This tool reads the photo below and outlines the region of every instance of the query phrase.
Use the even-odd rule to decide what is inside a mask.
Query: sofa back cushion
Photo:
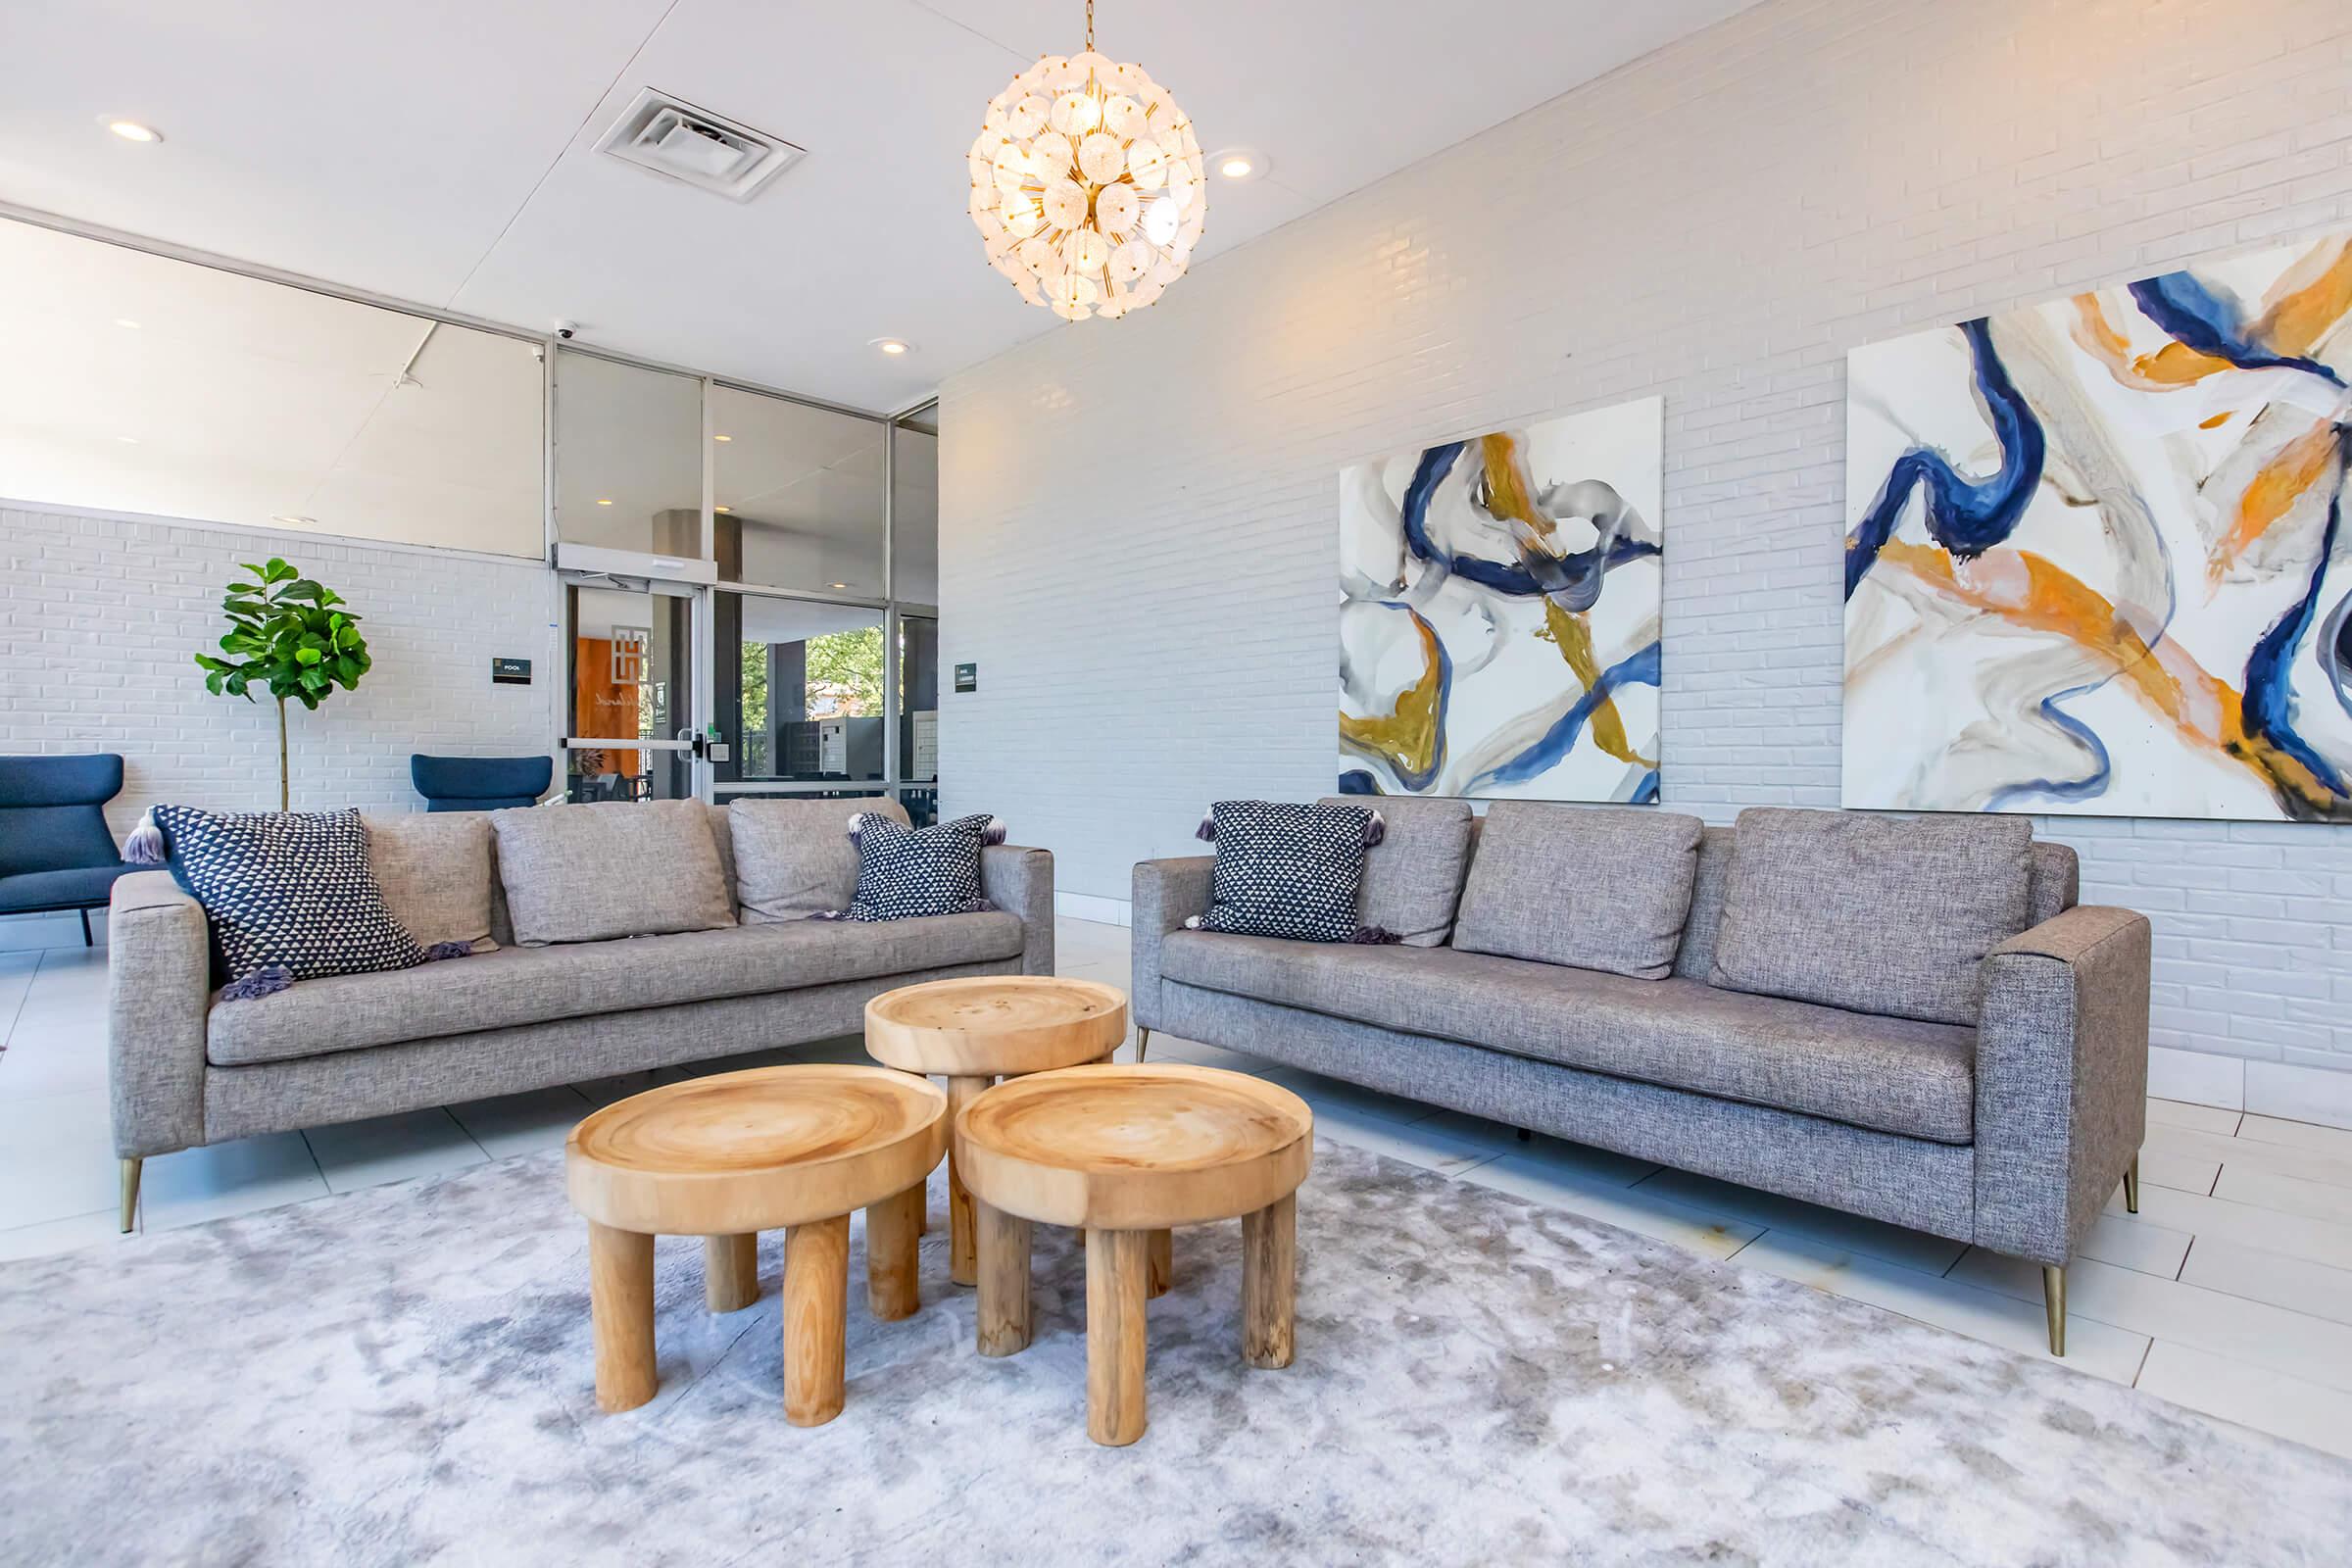
[[[599,804],[507,809],[489,813],[498,848],[498,868],[515,943],[525,946],[710,929],[736,924],[732,890],[725,880],[705,806],[697,800]]]
[[[1600,808],[1505,800],[1489,809],[1463,895],[1452,946],[1460,950],[1606,971],[1645,979],[1662,979],[1671,974],[1690,902],[1702,823],[1694,817],[1641,808]]]
[[[1700,844],[1691,906],[1675,967],[1677,977],[1709,981],[1735,843],[1734,829],[1709,825]],[[2032,845],[2028,919],[2028,929],[2076,906],[2079,899],[2079,858],[2072,847],[2039,839]]]
[[[876,812],[905,827],[910,821],[901,803],[883,798],[810,800],[770,797],[735,799],[725,808],[725,830],[733,851],[735,898],[745,923],[796,920],[847,908],[857,896],[860,850],[851,836],[850,819],[863,812]]]
[[[1709,980],[1719,988],[1808,1001],[1865,1012],[1974,1026],[1980,1007],[1983,960],[1993,947],[2027,928],[2031,909],[2032,829],[2026,817],[1984,815],[1896,818],[1849,812],[1750,808],[1739,816]]]
[[[391,915],[424,948],[460,942],[478,952],[493,950],[492,907],[495,877],[491,828],[486,814],[472,811],[364,813],[368,855],[384,903]]]
[[[1367,850],[1358,901],[1358,920],[1362,926],[1392,933],[1403,945],[1426,947],[1444,946],[1452,930],[1470,856],[1474,818],[1469,803],[1460,799],[1328,797],[1317,804],[1326,807],[1376,807],[1385,823],[1383,841]]]

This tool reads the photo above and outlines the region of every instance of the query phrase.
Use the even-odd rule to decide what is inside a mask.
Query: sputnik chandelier
[[[1184,270],[1202,232],[1206,200],[1202,153],[1191,122],[1170,95],[1138,65],[1113,62],[1094,50],[1093,0],[1087,0],[1085,52],[1075,57],[1045,56],[995,97],[967,158],[971,188],[968,212],[982,236],[987,259],[1028,300],[1073,321],[1097,315],[1109,318],[1152,305]]]

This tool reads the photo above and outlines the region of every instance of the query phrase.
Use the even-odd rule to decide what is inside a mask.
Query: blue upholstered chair
[[[412,784],[426,801],[428,811],[484,810],[533,806],[547,792],[554,773],[550,757],[464,758],[412,755]]]
[[[75,911],[80,914],[85,946],[93,941],[87,911],[108,906],[114,881],[131,868],[122,861],[102,808],[122,790],[123,762],[120,755],[0,757],[0,915]]]

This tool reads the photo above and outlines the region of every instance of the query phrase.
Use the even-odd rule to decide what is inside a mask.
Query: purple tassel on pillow
[[[426,958],[428,962],[460,958],[470,956],[473,952],[472,944],[466,942],[451,941],[433,944],[426,951]]]
[[[851,918],[849,910],[822,910],[812,912],[804,917],[808,920],[827,921],[845,921]]]
[[[853,845],[859,844],[867,813],[863,812],[856,812],[848,820],[848,838]]]
[[[1378,810],[1371,810],[1368,815],[1364,830],[1363,842],[1366,849],[1377,847],[1385,841],[1386,824],[1385,819]]]
[[[1401,938],[1386,928],[1375,926],[1358,926],[1348,940],[1353,945],[1393,945],[1400,943]]]
[[[1200,841],[1213,843],[1216,837],[1213,809],[1204,812],[1194,835]]]
[[[126,863],[144,865],[159,865],[167,862],[167,848],[164,836],[151,808],[142,816],[123,845],[122,858]]]
[[[258,1000],[287,990],[293,983],[290,972],[284,965],[269,965],[255,970],[233,981],[220,991],[219,1001]]]
[[[982,846],[999,846],[1006,842],[1007,829],[1003,819],[992,815],[984,826],[981,837]]]

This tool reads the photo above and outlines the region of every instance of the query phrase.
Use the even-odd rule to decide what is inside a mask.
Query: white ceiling
[[[1074,52],[1082,35],[1082,0],[421,0],[365,6],[303,0],[12,0],[0,9],[0,50],[11,83],[0,99],[0,200],[534,330],[564,317],[611,348],[880,411],[908,406],[950,373],[1048,330],[1116,330],[1116,323],[1064,324],[1021,301],[985,264],[964,211],[964,155],[987,100],[1039,54]],[[1743,7],[1752,0],[1194,0],[1184,5],[1100,0],[1097,40],[1105,53],[1139,62],[1177,96],[1209,149],[1249,145],[1271,158],[1269,178],[1212,188],[1204,260]],[[810,155],[746,206],[689,189],[595,154],[592,143],[644,86],[654,86],[806,147]],[[106,133],[101,117],[136,118],[165,131],[162,144],[137,147]],[[867,346],[884,334],[914,342],[917,353],[890,360]]]

